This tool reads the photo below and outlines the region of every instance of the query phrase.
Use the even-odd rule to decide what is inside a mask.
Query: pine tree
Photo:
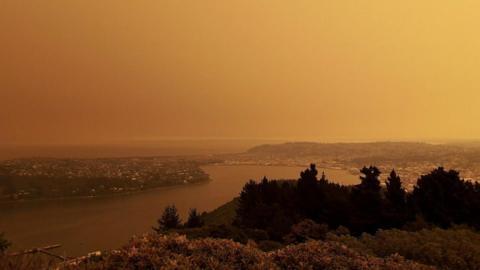
[[[261,200],[260,196],[258,191],[259,189],[255,181],[251,180],[245,184],[240,194],[238,205],[236,212],[236,217],[233,224],[244,227],[255,227],[257,224],[257,220],[258,204],[260,204]]]
[[[309,168],[302,172],[301,173],[297,185],[299,205],[300,210],[306,218],[313,219],[314,221],[318,221],[322,213],[320,211],[323,194],[319,190],[318,185],[318,181],[317,176],[318,172],[315,164],[311,164]]]
[[[194,207],[193,209],[190,209],[189,216],[186,225],[186,227],[191,228],[203,227],[203,222],[200,216],[201,215],[198,215],[197,211]]]
[[[353,188],[351,195],[352,200],[351,202],[354,209],[354,214],[350,217],[350,221],[353,227],[351,228],[354,234],[364,232],[374,233],[377,228],[381,227],[382,219],[382,215],[381,215],[383,207],[382,197],[380,192],[381,188],[379,179],[380,173],[379,169],[374,166],[364,167],[359,171],[364,175],[360,177],[361,183]]]
[[[403,209],[405,206],[406,193],[402,186],[402,183],[400,177],[396,174],[395,170],[392,170],[386,182],[387,191],[386,196],[389,201],[394,208],[398,210]]]
[[[181,221],[176,208],[175,205],[170,205],[165,208],[163,213],[161,217],[158,221],[158,227],[155,227],[152,229],[158,233],[171,229],[176,228],[180,225]]]

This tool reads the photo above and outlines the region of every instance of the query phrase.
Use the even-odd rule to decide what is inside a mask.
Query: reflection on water
[[[186,217],[189,208],[195,207],[200,211],[209,211],[229,201],[234,197],[238,195],[245,182],[251,179],[261,179],[264,175],[271,179],[280,178],[296,179],[303,168],[297,167],[257,166],[207,166],[203,168],[210,176],[212,181],[206,183],[157,189],[130,195],[101,198],[27,202],[0,204],[0,232],[4,231],[8,239],[14,243],[14,249],[22,249],[58,243],[63,245],[60,253],[72,256],[84,254],[88,252],[119,247],[127,242],[132,235],[148,232],[154,224],[166,205],[174,203],[177,207],[182,217]],[[331,170],[324,170],[328,177],[346,184],[353,184],[358,182],[358,178],[343,171]]]

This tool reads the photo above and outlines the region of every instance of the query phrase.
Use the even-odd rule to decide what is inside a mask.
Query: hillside
[[[235,218],[235,214],[236,208],[238,204],[238,198],[236,198],[231,201],[221,206],[210,212],[202,214],[202,219],[207,226],[210,225],[214,225],[231,224]]]

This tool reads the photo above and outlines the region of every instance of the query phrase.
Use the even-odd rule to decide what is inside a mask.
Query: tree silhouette
[[[257,219],[258,205],[261,199],[258,191],[258,187],[255,181],[251,180],[245,184],[240,194],[239,200],[239,204],[236,210],[236,217],[233,223],[240,226],[249,227],[255,227],[257,223]]]
[[[374,166],[364,167],[359,171],[364,175],[360,177],[361,183],[353,188],[351,196],[352,200],[352,206],[355,210],[350,221],[352,224],[352,232],[356,234],[363,232],[373,233],[379,228],[383,227],[382,217],[383,205],[379,177],[381,173],[379,169]]]
[[[380,184],[379,177],[381,173],[379,169],[378,168],[374,166],[370,166],[369,168],[365,167],[363,167],[360,171],[360,172],[365,175],[360,177],[361,181],[360,188],[364,190],[377,191],[377,192],[381,189]]]
[[[418,218],[432,224],[448,227],[453,224],[467,224],[480,229],[480,184],[461,180],[457,171],[446,171],[442,168],[437,169],[419,179],[413,193],[408,193],[403,189],[401,179],[393,169],[386,181],[386,189],[382,189],[380,185],[380,170],[373,166],[361,168],[361,183],[355,186],[345,186],[329,182],[325,174],[317,181],[317,168],[313,164],[302,172],[298,181],[280,181],[264,179],[259,183],[251,181],[246,184],[241,192],[234,224],[242,228],[265,230],[271,239],[280,240],[288,233],[291,226],[306,219],[310,219],[317,223],[327,224],[330,229],[345,226],[353,235],[359,235],[365,232],[374,234],[378,229],[401,228]]]
[[[186,225],[186,227],[191,228],[203,227],[203,222],[200,216],[201,215],[198,215],[197,211],[194,207],[193,209],[190,209],[189,216]]]
[[[416,207],[427,221],[443,227],[447,227],[453,224],[469,223],[473,223],[479,212],[477,212],[480,206],[478,193],[476,192],[473,184],[460,179],[459,172],[452,170],[446,171],[443,167],[439,167],[429,174],[421,176],[414,188],[412,196]],[[479,226],[479,224],[471,224]]]
[[[402,209],[405,207],[406,191],[403,189],[401,180],[400,178],[395,171],[396,170],[392,170],[386,182],[385,181],[387,190],[386,197],[394,208],[398,209]]]
[[[175,205],[170,205],[165,208],[163,213],[162,214],[162,215],[158,221],[158,227],[155,227],[152,229],[158,233],[160,233],[169,229],[177,228],[180,225],[181,221],[176,208]]]
[[[386,188],[385,196],[387,200],[383,208],[384,226],[390,228],[396,228],[404,226],[408,221],[414,221],[415,215],[409,211],[407,207],[406,196],[406,191],[402,186],[402,182],[400,178],[393,169],[385,182]]]
[[[301,172],[300,177],[297,184],[298,196],[300,210],[303,211],[307,218],[314,219],[312,220],[318,221],[319,217],[321,216],[320,207],[323,196],[318,187],[318,181],[317,176],[318,172],[315,164],[311,164],[305,171]]]

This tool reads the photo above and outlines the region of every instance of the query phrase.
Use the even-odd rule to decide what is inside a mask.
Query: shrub
[[[276,241],[266,240],[264,241],[260,241],[258,244],[258,248],[263,251],[269,252],[270,251],[275,251],[285,246],[281,243]]]
[[[209,225],[199,228],[180,228],[173,231],[180,234],[185,234],[189,239],[210,238],[227,239],[244,244],[248,242],[249,237],[244,230],[234,226],[230,225]]]
[[[246,246],[229,240],[209,239],[208,238],[202,239],[188,240],[185,236],[173,235],[166,236],[160,235],[147,235],[142,237],[133,239],[130,243],[120,250],[111,252],[103,256],[102,261],[85,261],[78,265],[69,267],[72,269],[88,269],[93,270],[102,269],[106,270],[121,269],[127,270],[134,269],[248,269],[275,269],[275,267],[265,254],[257,249]]]
[[[363,234],[359,239],[347,236],[337,237],[329,234],[329,240],[339,241],[352,248],[362,252],[381,257],[387,257],[393,254],[399,254],[406,258],[426,264],[437,266],[439,269],[456,270],[469,270],[480,269],[480,234],[469,229],[456,227],[455,228],[446,230],[438,228],[413,232],[397,230],[380,230],[375,235]]]
[[[359,253],[339,243],[332,242],[310,241],[310,242],[298,245],[288,246],[271,254],[272,259],[280,269],[323,269],[327,270],[354,269],[365,269],[411,270],[435,269],[435,268],[408,261],[398,255],[396,255],[383,259]]]
[[[326,234],[328,231],[328,225],[324,224],[318,224],[311,220],[307,219],[292,226],[290,233],[284,237],[285,243],[299,243],[304,242],[308,240],[314,240],[325,239]]]
[[[134,239],[122,249],[104,254],[99,258],[89,259],[73,265],[68,265],[65,269],[78,270],[82,269],[97,270],[106,270],[121,269],[125,270],[142,269],[270,269],[315,269],[338,270],[342,269],[409,270],[422,270],[435,269],[420,264],[408,261],[397,255],[383,259],[358,253],[339,243],[332,243],[317,241],[313,241],[303,244],[289,246],[274,252],[263,252],[251,246],[244,245],[228,240],[210,239],[206,238],[193,240],[188,240],[186,236],[172,235],[167,236],[161,235],[147,235]]]

